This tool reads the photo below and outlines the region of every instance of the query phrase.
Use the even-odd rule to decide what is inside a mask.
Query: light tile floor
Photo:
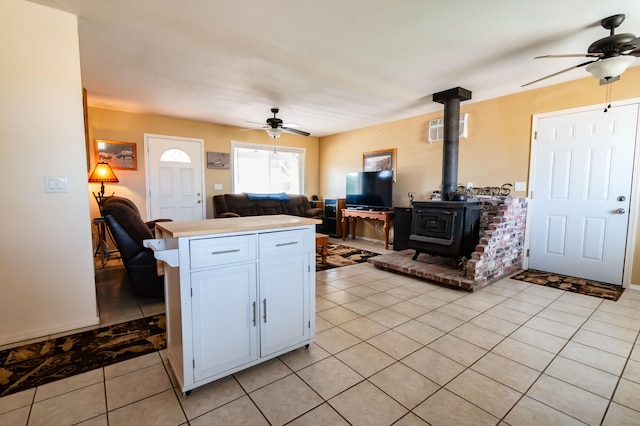
[[[158,314],[165,312],[165,306],[163,298],[155,298],[137,299],[120,260],[117,258],[108,261],[106,267],[96,267],[96,287],[100,320],[100,326],[102,327]]]
[[[0,399],[0,425],[281,425],[486,425],[602,425],[640,424],[640,292],[626,291],[617,303],[506,279],[474,293],[441,287],[409,277],[378,270],[367,264],[329,270],[317,274],[317,339],[308,350],[301,349],[194,390],[186,399],[176,388],[170,368],[161,351],[15,394]],[[144,314],[143,306],[137,310],[125,308],[108,320]],[[381,246],[358,240],[363,248],[384,252]]]

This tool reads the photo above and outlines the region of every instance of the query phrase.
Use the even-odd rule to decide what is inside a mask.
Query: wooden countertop
[[[182,237],[250,231],[275,228],[282,228],[313,225],[323,223],[318,219],[306,218],[290,215],[265,215],[261,216],[252,216],[233,218],[224,218],[208,219],[192,221],[181,221],[157,222],[155,226],[166,233],[169,237]]]

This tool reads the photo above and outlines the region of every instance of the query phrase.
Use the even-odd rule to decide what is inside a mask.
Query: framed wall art
[[[230,169],[230,153],[216,152],[207,152],[207,168],[212,169]]]
[[[137,170],[137,152],[135,143],[101,140],[96,140],[96,162],[107,162],[112,169],[131,170]]]
[[[387,149],[367,152],[363,153],[363,171],[372,171],[393,170],[393,181],[395,182],[397,169],[396,164],[396,148],[391,149]]]

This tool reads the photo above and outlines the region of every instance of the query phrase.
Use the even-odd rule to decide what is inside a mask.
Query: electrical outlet
[[[214,190],[223,190],[223,184],[214,184]]]
[[[516,181],[514,186],[514,190],[519,192],[526,191],[526,182]]]

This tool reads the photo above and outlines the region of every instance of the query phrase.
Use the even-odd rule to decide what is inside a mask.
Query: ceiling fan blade
[[[640,48],[637,48],[632,51],[627,53],[626,55],[631,56],[640,57]]]
[[[301,130],[285,127],[283,125],[282,130],[292,133],[298,134],[304,136],[308,136],[311,134],[309,133]]]
[[[265,130],[271,128],[266,126],[265,127],[261,127],[251,128],[240,129],[239,131],[246,131],[261,130]]]
[[[549,55],[545,55],[534,57],[534,59],[549,58],[560,58],[581,57],[598,57],[603,56],[603,53],[597,52],[596,53],[576,54],[571,54]]]
[[[625,43],[621,46],[620,45],[619,49],[620,52],[624,52],[640,48],[640,37],[639,37]]]
[[[546,76],[536,80],[532,81],[521,86],[522,87],[524,87],[541,81],[558,75],[580,67],[585,66],[589,64],[597,61],[598,60],[594,60],[592,61],[588,61],[578,65],[573,66],[552,74]]]
[[[255,124],[262,125],[266,124],[263,122],[257,122],[253,121],[245,120],[245,122]]]

